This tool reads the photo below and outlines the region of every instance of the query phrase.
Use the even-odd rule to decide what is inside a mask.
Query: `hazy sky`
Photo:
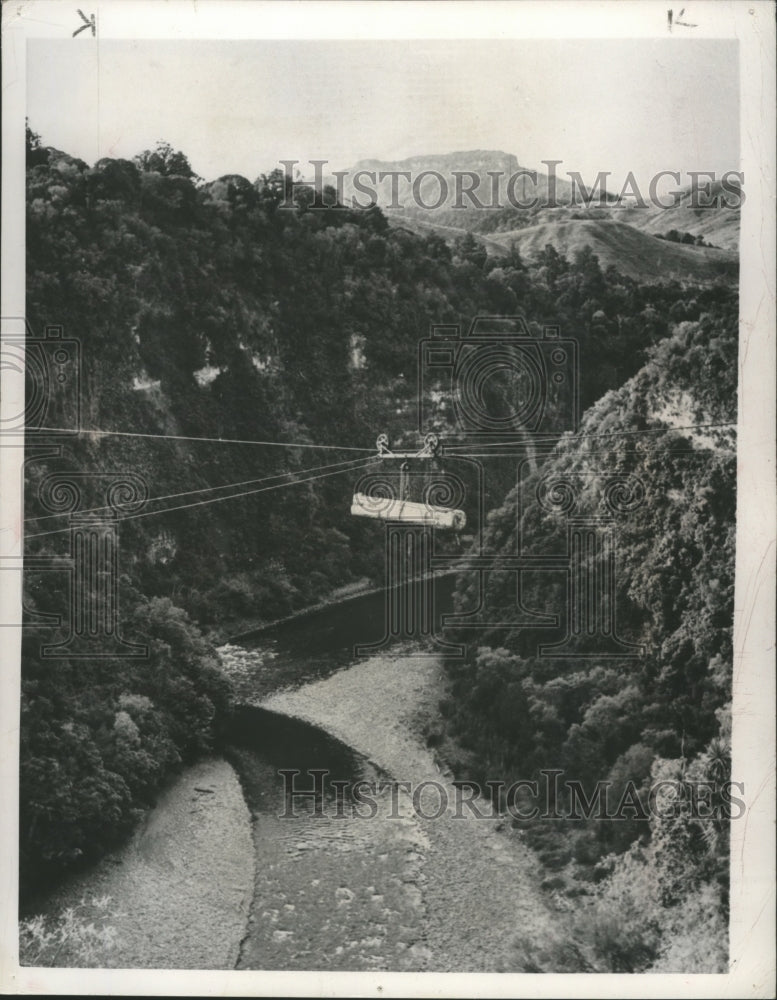
[[[43,141],[92,163],[102,156],[129,158],[163,138],[186,153],[196,172],[208,179],[237,172],[251,179],[277,166],[280,159],[327,159],[333,168],[344,168],[363,158],[400,159],[411,155],[494,148],[515,154],[522,165],[542,169],[542,159],[563,159],[560,170],[580,170],[585,180],[606,169],[618,180],[632,170],[641,183],[661,169],[725,171],[739,166],[738,58],[736,41],[668,38],[639,40],[407,41],[152,41],[30,40],[28,50],[28,116]]]

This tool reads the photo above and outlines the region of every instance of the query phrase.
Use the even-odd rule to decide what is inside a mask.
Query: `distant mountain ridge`
[[[401,160],[387,161],[373,158],[360,160],[351,168],[354,172],[361,169],[374,170],[419,171],[432,169],[441,172],[448,172],[466,170],[500,170],[510,174],[517,172],[521,168],[516,156],[499,150],[473,150],[469,151],[458,151],[445,154],[427,154],[415,155]]]
[[[453,206],[458,203],[479,213],[478,202],[488,207],[484,211],[499,211],[498,205],[517,212],[510,200],[530,203],[535,197],[542,203],[551,200],[551,179],[547,174],[522,166],[515,155],[499,150],[479,150],[439,154],[421,154],[398,160],[362,159],[346,172],[344,190],[347,196],[364,196],[354,182],[360,172],[374,175],[374,181],[368,180],[369,186],[375,188],[381,207],[401,208],[413,211],[419,210],[419,202],[436,211],[449,210],[462,214],[462,208]],[[555,198],[567,203],[571,200],[572,184],[561,176],[555,177]],[[400,175],[410,173],[409,179]],[[478,175],[474,179],[465,174]],[[380,174],[388,175],[381,181]]]
[[[716,180],[695,207],[688,189],[669,208],[649,201],[647,191],[641,192],[647,206],[641,207],[630,200],[616,201],[623,179],[609,178],[614,188],[607,192],[608,205],[600,205],[598,193],[588,207],[584,202],[584,193],[565,177],[563,163],[555,176],[521,166],[516,155],[497,150],[480,149],[439,154],[420,154],[400,160],[361,159],[346,173],[341,184],[343,197],[366,203],[368,190],[394,224],[425,232],[434,231],[451,243],[470,230],[493,256],[501,254],[514,242],[522,254],[532,257],[550,243],[567,255],[589,244],[606,268],[611,263],[635,279],[653,281],[669,277],[705,282],[736,279],[740,213],[736,198]],[[703,245],[676,242],[687,234],[702,240]],[[702,207],[716,197],[720,203],[715,207]],[[658,238],[674,231],[673,241]]]

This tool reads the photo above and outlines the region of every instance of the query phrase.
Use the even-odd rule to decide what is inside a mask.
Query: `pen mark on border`
[[[89,19],[80,9],[76,9],[84,24],[73,32],[72,37],[74,38],[81,33],[89,29],[91,29],[92,38],[96,36],[96,29],[95,16],[93,13]]]

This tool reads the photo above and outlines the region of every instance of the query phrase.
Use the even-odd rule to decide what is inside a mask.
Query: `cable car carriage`
[[[351,506],[351,515],[461,532],[466,524],[466,516],[463,510],[448,505],[456,496],[451,484],[442,467],[440,442],[436,434],[431,433],[426,435],[422,449],[417,452],[392,452],[387,434],[380,434],[377,440],[377,459],[381,464],[380,470],[367,473],[357,484]]]

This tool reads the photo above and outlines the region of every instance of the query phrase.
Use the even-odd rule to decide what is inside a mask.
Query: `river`
[[[528,940],[549,936],[561,917],[539,886],[539,866],[518,833],[491,812],[490,803],[481,803],[484,820],[460,809],[452,775],[442,772],[424,738],[428,726],[437,720],[439,701],[445,690],[443,660],[429,645],[404,642],[385,646],[371,656],[354,656],[354,642],[375,643],[383,636],[384,594],[359,598],[257,635],[243,647],[228,646],[224,658],[236,665],[247,704],[237,713],[229,759],[238,771],[252,816],[256,866],[254,898],[237,968],[270,970],[519,971],[523,964],[513,938],[529,926]],[[291,775],[278,772],[297,770],[295,789],[313,790],[312,768],[326,770],[329,777],[320,800],[298,796],[289,801]],[[453,580],[436,581],[437,613],[449,607]],[[371,806],[348,799],[347,790],[360,781],[369,783]],[[298,683],[279,690],[278,679],[292,677]],[[413,795],[426,782],[425,798]]]
[[[425,940],[425,912],[420,885],[422,852],[428,843],[406,800],[384,769],[320,727],[257,705],[281,683],[313,684],[364,659],[355,654],[356,645],[379,646],[385,634],[385,593],[381,591],[355,597],[341,604],[317,610],[242,639],[241,646],[229,645],[223,657],[243,664],[241,689],[247,703],[236,714],[228,757],[238,771],[252,816],[256,859],[256,888],[246,936],[242,942],[238,969],[424,970],[432,957]],[[303,796],[288,797],[291,775],[280,776],[279,769],[299,771],[295,787],[313,790],[312,769],[326,770],[319,802]],[[450,609],[454,580],[449,576],[434,580],[436,614]],[[357,781],[365,782],[371,804],[354,802],[348,791]]]
[[[229,758],[238,771],[252,816],[256,861],[255,894],[237,968],[250,969],[423,969],[428,957],[423,941],[423,900],[418,886],[420,833],[384,772],[320,729],[289,717],[256,708],[245,708],[238,713]],[[354,801],[347,791],[358,780],[377,791],[372,807]],[[289,794],[278,769],[299,770],[294,787],[304,795]],[[322,795],[312,799],[303,794],[315,788],[310,768],[328,771],[321,779]]]
[[[492,972],[525,970],[527,949],[532,954],[559,931],[564,919],[541,888],[539,865],[520,835],[481,802],[482,819],[459,807],[456,788],[427,745],[426,734],[439,723],[439,704],[447,689],[443,659],[429,643],[406,641],[382,645],[385,597],[380,593],[363,595],[226,644],[220,651],[225,670],[235,682],[239,700],[224,760],[205,761],[186,771],[163,795],[126,848],[109,857],[50,901],[49,914],[83,898],[102,896],[113,899],[110,919],[116,931],[113,950],[93,960],[97,966],[119,968],[232,968],[247,970],[291,970]],[[449,608],[453,579],[435,581],[437,614]],[[327,773],[318,796],[290,796],[292,773],[296,791],[313,791],[313,770]],[[354,643],[378,643],[370,655],[356,656]],[[425,782],[430,799],[414,797]]]
[[[381,589],[355,595],[343,601],[306,611],[276,624],[239,635],[221,648],[222,658],[236,685],[239,699],[253,704],[280,688],[313,681],[365,658],[369,646],[376,654],[392,649],[398,641],[408,642],[406,636],[384,642],[388,616],[386,591]],[[449,573],[434,577],[432,585],[433,603],[432,618],[439,624],[442,615],[453,610],[453,597],[456,575]],[[363,654],[356,654],[357,647],[362,647]],[[393,595],[403,592],[398,588]]]

